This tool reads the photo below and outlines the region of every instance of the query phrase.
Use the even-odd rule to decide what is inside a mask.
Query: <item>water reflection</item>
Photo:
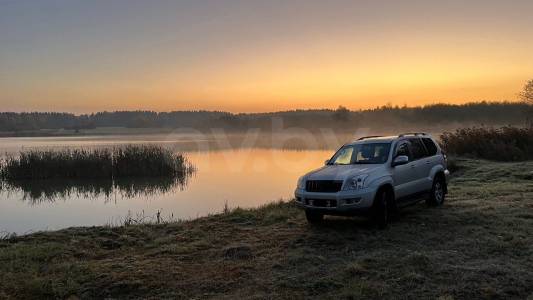
[[[154,196],[177,191],[183,191],[187,188],[188,181],[195,171],[191,171],[172,178],[167,177],[133,178],[86,180],[65,180],[65,179],[5,181],[1,183],[1,189],[10,192],[22,192],[22,200],[27,202],[32,205],[36,205],[45,202],[55,202],[59,200],[65,200],[75,197],[80,197],[92,199],[103,197],[107,202],[119,198],[133,198],[143,196]]]
[[[177,219],[191,219],[222,211],[226,203],[230,207],[254,207],[281,199],[291,199],[298,177],[310,170],[321,166],[324,160],[330,157],[333,151],[304,151],[261,149],[241,149],[237,150],[185,152],[185,154],[197,171],[191,176],[184,177],[175,184],[171,181],[153,178],[128,180],[122,182],[100,181],[69,181],[12,183],[8,189],[0,191],[0,232],[16,232],[20,234],[40,230],[55,230],[75,226],[92,226],[121,223],[130,213],[134,216],[144,212],[144,216],[155,216],[159,210],[164,217],[172,215]],[[0,144],[0,157],[3,152],[4,144]]]

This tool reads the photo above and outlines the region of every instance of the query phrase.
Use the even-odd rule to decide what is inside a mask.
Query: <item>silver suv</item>
[[[446,156],[432,137],[424,133],[407,133],[396,136],[380,137],[376,136],[364,137],[343,146],[327,161],[324,166],[305,175],[298,180],[297,187],[295,191],[296,203],[305,209],[307,220],[311,223],[316,223],[322,221],[324,215],[339,215],[343,216],[362,215],[370,215],[380,228],[386,227],[390,213],[400,208],[425,199],[428,204],[432,206],[440,205],[444,202],[447,191],[447,179],[449,175],[446,163]]]

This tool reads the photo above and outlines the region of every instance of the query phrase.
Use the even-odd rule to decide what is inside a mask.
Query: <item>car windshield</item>
[[[339,165],[362,164],[381,164],[385,163],[388,159],[391,143],[362,143],[360,144],[347,145],[338,150],[328,163],[328,165]]]

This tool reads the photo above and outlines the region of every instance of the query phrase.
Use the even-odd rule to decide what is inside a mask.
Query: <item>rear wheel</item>
[[[434,179],[430,195],[426,202],[429,206],[438,206],[442,205],[445,199],[446,184],[442,176],[438,176]]]
[[[316,224],[322,222],[323,220],[324,215],[323,214],[307,210],[305,211],[306,215],[306,218],[309,224]]]
[[[378,228],[383,229],[387,227],[389,220],[389,208],[388,201],[389,196],[386,190],[380,190],[376,195],[374,202],[373,213],[373,220],[375,224],[376,224]]]

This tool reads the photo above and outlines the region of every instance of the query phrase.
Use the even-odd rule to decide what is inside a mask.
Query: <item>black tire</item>
[[[322,222],[324,217],[324,215],[323,214],[307,210],[305,211],[306,215],[306,218],[309,224],[317,224]]]
[[[433,206],[433,207],[442,205],[444,203],[446,194],[446,183],[444,179],[441,175],[437,175],[434,180],[430,194],[426,201],[426,202],[429,206]]]
[[[389,222],[389,193],[384,189],[378,191],[376,195],[374,200],[373,211],[373,221],[380,230],[386,228]]]

